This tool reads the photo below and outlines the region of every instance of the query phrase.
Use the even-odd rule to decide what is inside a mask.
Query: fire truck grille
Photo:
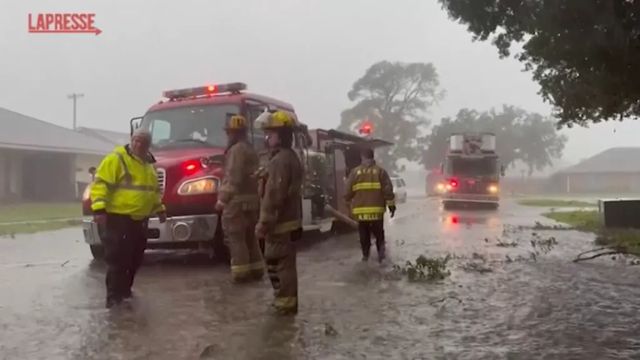
[[[157,170],[156,168],[157,176],[158,186],[160,190],[161,194],[164,194],[166,183],[166,172],[164,169],[158,168]]]

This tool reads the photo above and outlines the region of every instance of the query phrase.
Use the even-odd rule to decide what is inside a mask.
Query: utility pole
[[[77,99],[80,98],[84,97],[84,94],[78,93],[74,93],[69,95],[68,94],[68,98],[73,100],[73,130],[76,130],[77,126],[77,114],[76,110],[77,104]]]

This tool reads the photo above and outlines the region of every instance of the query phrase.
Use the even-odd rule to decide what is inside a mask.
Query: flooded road
[[[429,257],[454,255],[448,266],[452,276],[438,283],[412,283],[392,271],[392,265],[362,264],[356,234],[340,235],[305,246],[299,253],[300,314],[292,319],[271,317],[266,311],[273,296],[267,279],[261,285],[231,286],[227,269],[199,257],[149,253],[134,288],[136,298],[128,305],[111,311],[104,309],[104,266],[94,263],[78,229],[0,239],[0,359],[636,359],[640,358],[640,268],[607,259],[577,264],[571,262],[575,255],[592,247],[593,236],[573,231],[542,231],[519,227],[550,222],[536,216],[540,209],[520,207],[507,199],[499,211],[443,211],[433,199],[413,199],[399,207],[397,217],[387,224],[389,259],[400,266],[422,254]],[[546,254],[533,248],[530,240],[555,238],[558,244]]]

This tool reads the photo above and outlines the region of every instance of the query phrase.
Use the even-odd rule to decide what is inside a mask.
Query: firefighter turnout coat
[[[382,220],[387,207],[395,204],[393,186],[387,172],[382,168],[376,165],[374,161],[369,161],[364,163],[352,170],[348,178],[346,186],[346,201],[351,203],[351,210],[355,219],[359,221],[373,221]]]
[[[295,152],[291,149],[280,149],[273,152],[267,168],[259,222],[266,226],[265,253],[268,274],[274,290],[275,299],[273,305],[277,313],[296,313],[298,308],[298,284],[296,260],[296,251],[294,242],[302,230],[302,211],[301,207],[302,195],[302,186],[304,179],[304,171],[300,160]]]
[[[107,213],[128,216],[135,220],[142,220],[165,210],[163,205],[161,192],[158,185],[157,174],[152,164],[156,160],[150,155],[148,161],[142,161],[134,156],[127,145],[116,147],[113,152],[104,158],[97,170],[94,183],[92,184],[90,193],[91,199],[91,207],[93,211],[103,211]]]
[[[222,223],[223,229],[231,255],[231,272],[234,280],[241,281],[253,278],[258,279],[262,277],[264,270],[262,256],[254,231],[258,218],[259,207],[258,186],[256,174],[259,164],[258,156],[252,146],[245,141],[240,141],[229,147],[226,153],[225,166],[225,175],[219,194],[219,201],[225,205],[222,216]]]

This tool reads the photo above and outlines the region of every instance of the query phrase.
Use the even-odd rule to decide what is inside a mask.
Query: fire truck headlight
[[[213,178],[205,178],[201,179],[191,180],[182,184],[179,189],[178,192],[179,195],[191,195],[212,194],[217,191],[218,184],[217,179]]]
[[[500,190],[499,189],[497,185],[490,185],[488,188],[489,193],[495,194],[496,193]]]
[[[444,184],[440,183],[438,183],[436,187],[436,190],[441,193],[445,191],[445,187]]]

